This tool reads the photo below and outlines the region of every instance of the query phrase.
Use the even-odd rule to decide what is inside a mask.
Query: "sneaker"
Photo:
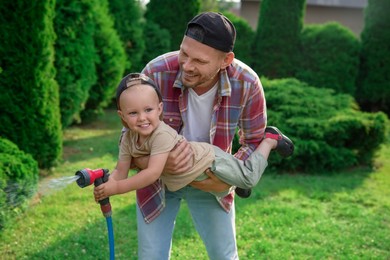
[[[283,157],[287,157],[292,155],[294,150],[294,145],[292,141],[286,136],[282,134],[280,130],[277,128],[272,126],[268,126],[265,130],[265,138],[270,138],[276,140],[277,140],[277,147],[274,149]],[[250,197],[251,193],[251,189],[244,189],[236,187],[235,191],[238,196],[242,198],[246,198]]]
[[[235,192],[238,196],[242,198],[246,198],[250,197],[251,193],[251,189],[245,189],[237,187],[235,190]]]
[[[294,145],[292,141],[286,136],[282,134],[280,130],[278,128],[271,126],[267,126],[265,130],[265,138],[270,138],[276,140],[277,140],[277,147],[274,149],[283,157],[287,157],[292,155],[294,150]]]

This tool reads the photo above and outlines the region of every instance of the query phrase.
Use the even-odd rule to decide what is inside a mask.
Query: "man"
[[[161,90],[164,104],[164,121],[190,141],[201,141],[213,144],[230,153],[231,145],[237,127],[239,127],[241,149],[234,155],[243,161],[252,153],[263,138],[266,124],[266,106],[263,89],[256,73],[246,65],[235,58],[233,51],[236,34],[233,24],[223,15],[207,11],[195,17],[189,22],[179,51],[171,52],[158,57],[145,66],[142,72],[154,80]],[[137,216],[140,259],[168,259],[170,255],[171,243],[175,220],[182,199],[186,200],[197,230],[205,244],[210,259],[238,259],[235,229],[234,193],[220,199],[212,195],[207,191],[225,191],[228,187],[209,172],[209,178],[200,182],[195,182],[175,192],[165,191],[159,182],[137,192]],[[184,142],[172,150],[164,171],[179,175],[189,169],[192,162],[189,160],[191,153],[188,143]],[[140,158],[135,163],[140,166],[145,165]]]

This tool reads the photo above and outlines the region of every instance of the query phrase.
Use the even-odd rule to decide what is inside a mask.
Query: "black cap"
[[[220,13],[210,12],[206,12],[198,15],[193,18],[187,25],[185,35],[195,40],[214,48],[224,52],[228,52],[232,51],[234,46],[236,35],[236,31],[234,26],[229,19]],[[201,27],[203,32],[204,33],[198,33],[189,29],[196,26]]]
[[[119,111],[120,107],[119,103],[120,95],[121,95],[123,91],[132,86],[144,84],[152,86],[155,90],[157,94],[160,101],[161,102],[162,101],[162,97],[161,93],[159,89],[156,85],[154,81],[144,74],[138,73],[130,73],[123,78],[119,84],[116,91],[116,96],[117,108]]]

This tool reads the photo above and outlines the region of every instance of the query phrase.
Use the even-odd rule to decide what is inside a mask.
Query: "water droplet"
[[[39,188],[38,190],[41,195],[47,195],[55,191],[58,191],[64,188],[70,184],[76,181],[81,177],[77,175],[73,175],[75,176],[67,176],[43,181],[39,184]]]

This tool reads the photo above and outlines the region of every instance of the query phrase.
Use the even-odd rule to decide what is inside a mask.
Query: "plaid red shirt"
[[[214,102],[210,133],[210,142],[227,152],[231,152],[233,138],[237,127],[239,127],[240,142],[242,146],[234,156],[244,161],[254,150],[263,138],[265,128],[267,119],[266,110],[266,104],[263,89],[260,81],[256,73],[246,65],[235,58],[233,62],[227,69],[221,71],[219,80],[218,93]],[[160,56],[150,62],[146,66],[142,72],[154,80],[156,84],[160,87],[163,98],[164,108],[164,121],[178,132],[182,130],[186,122],[188,105],[188,90],[182,85],[181,78],[181,73],[178,61],[178,51],[174,51]],[[149,223],[155,219],[164,208],[165,203],[164,194],[164,187],[162,187],[161,182],[158,181],[152,185],[137,191],[137,201],[146,222]],[[230,211],[234,197],[232,193],[223,198],[217,198],[224,210]]]

